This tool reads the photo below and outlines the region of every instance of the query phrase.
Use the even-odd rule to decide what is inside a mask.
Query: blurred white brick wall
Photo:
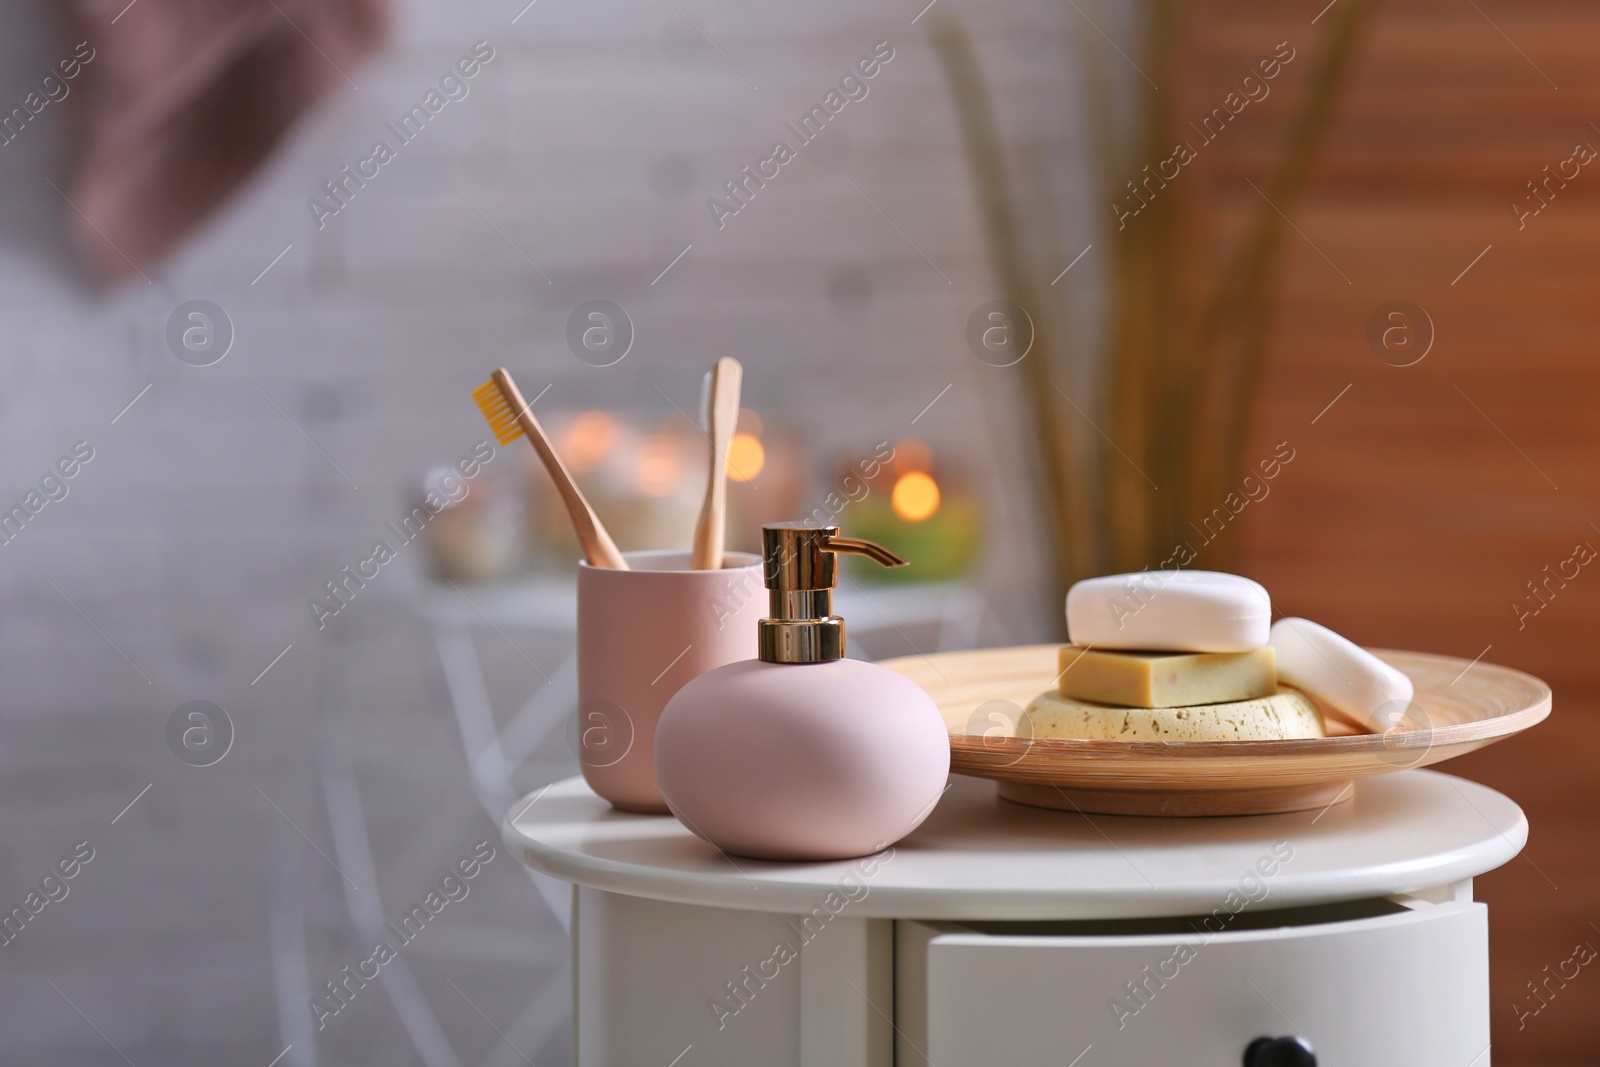
[[[945,87],[912,3],[779,5],[677,0],[716,48],[663,0],[592,4],[539,0],[513,22],[522,0],[408,0],[397,44],[310,117],[258,178],[172,263],[112,294],[87,286],[67,249],[62,177],[68,128],[55,107],[0,153],[0,502],[9,508],[76,440],[90,441],[96,457],[13,543],[0,547],[0,902],[10,908],[75,841],[90,840],[98,856],[13,944],[0,949],[0,1063],[111,1063],[107,1039],[137,1064],[266,1063],[281,1050],[271,915],[288,900],[303,912],[311,974],[318,983],[363,949],[343,910],[341,879],[263,798],[268,795],[324,853],[331,850],[327,804],[316,779],[329,724],[351,731],[385,906],[392,912],[495,827],[474,802],[431,639],[405,610],[401,577],[381,578],[319,635],[305,600],[397,513],[403,484],[427,463],[460,455],[485,433],[468,393],[500,362],[549,393],[548,405],[660,404],[657,388],[692,411],[702,371],[716,355],[740,357],[751,405],[814,423],[820,454],[898,436],[948,382],[952,387],[914,430],[980,472],[991,526],[989,641],[1040,639],[1057,609],[1036,598],[1034,516],[1027,502],[1011,379],[974,359],[962,339],[968,313],[993,294]],[[499,1039],[444,981],[451,978],[504,1028],[564,960],[564,940],[527,881],[504,853],[412,964],[451,1041],[470,1063],[492,1054]],[[1067,56],[1077,27],[1041,0],[939,0],[975,28],[1013,140],[1058,192],[1059,243],[1075,253],[1085,242]],[[451,104],[320,232],[305,204],[480,38],[496,49],[465,100]],[[719,233],[705,203],[882,39],[896,55],[831,125]],[[375,990],[283,1064],[418,1063],[393,1010]],[[19,98],[62,49],[50,4],[29,0],[0,10],[0,102]],[[233,752],[213,768],[189,768],[166,751],[163,726],[176,705],[200,697],[225,706],[239,731]],[[622,303],[638,330],[632,354],[603,371],[577,361],[563,343],[569,311],[596,296]],[[195,297],[221,304],[237,330],[231,354],[206,369],[178,362],[162,337],[171,310]],[[537,683],[518,654],[484,645],[494,696],[505,713]],[[519,648],[547,670],[566,653],[561,638],[527,634]],[[452,940],[503,947],[498,963],[450,956]],[[543,1065],[566,1056],[564,1029],[525,1051]],[[558,741],[539,775],[572,771]],[[260,394],[293,418],[358,492]],[[288,644],[294,647],[258,685],[250,682]],[[113,826],[110,820],[148,783],[150,790]]]

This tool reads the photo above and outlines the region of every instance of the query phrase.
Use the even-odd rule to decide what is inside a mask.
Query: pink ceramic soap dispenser
[[[949,742],[943,718],[930,697],[917,684],[881,666],[844,658],[844,621],[831,613],[838,553],[860,554],[890,567],[907,562],[875,543],[838,537],[839,526],[799,522],[764,526],[765,579],[772,617],[759,621],[759,658],[715,668],[686,683],[665,706],[657,729],[655,755],[658,783],[670,809],[692,831],[728,853],[771,860],[831,860],[871,854],[902,838],[922,822],[942,794],[949,770]]]

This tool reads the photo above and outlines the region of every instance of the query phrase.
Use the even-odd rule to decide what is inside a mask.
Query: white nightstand
[[[1317,1050],[1314,1061],[1281,1046],[1256,1057],[1259,1067],[1311,1062],[1338,1067],[1487,1067],[1489,1060],[1487,908],[1471,900],[1471,879],[1515,857],[1527,838],[1527,822],[1516,804],[1485,786],[1418,769],[1360,782],[1352,800],[1315,813],[1189,820],[1077,815],[1022,807],[996,799],[994,784],[958,776],[926,824],[890,852],[848,863],[776,864],[724,856],[669,817],[617,813],[574,778],[513,804],[502,829],[508,845],[528,866],[574,883],[575,1061],[581,1067],[891,1067],[1030,1067],[1240,1067],[1253,1040],[1300,1036]]]

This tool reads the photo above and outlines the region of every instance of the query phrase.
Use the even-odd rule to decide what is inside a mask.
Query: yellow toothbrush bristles
[[[500,446],[504,446],[523,435],[523,431],[510,404],[498,384],[492,380],[474,390],[473,396]]]

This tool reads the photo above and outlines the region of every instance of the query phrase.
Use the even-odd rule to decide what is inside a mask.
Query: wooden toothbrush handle
[[[518,422],[553,481],[567,509],[587,562],[592,566],[610,569],[629,570],[629,566],[595,514],[556,452],[505,368],[498,368],[492,376],[514,413]]]
[[[742,366],[736,359],[723,357],[714,364],[708,408],[709,424],[706,428],[710,444],[710,457],[706,497],[695,529],[691,565],[693,569],[720,569],[723,564],[726,523],[726,464],[738,417],[742,380]]]

